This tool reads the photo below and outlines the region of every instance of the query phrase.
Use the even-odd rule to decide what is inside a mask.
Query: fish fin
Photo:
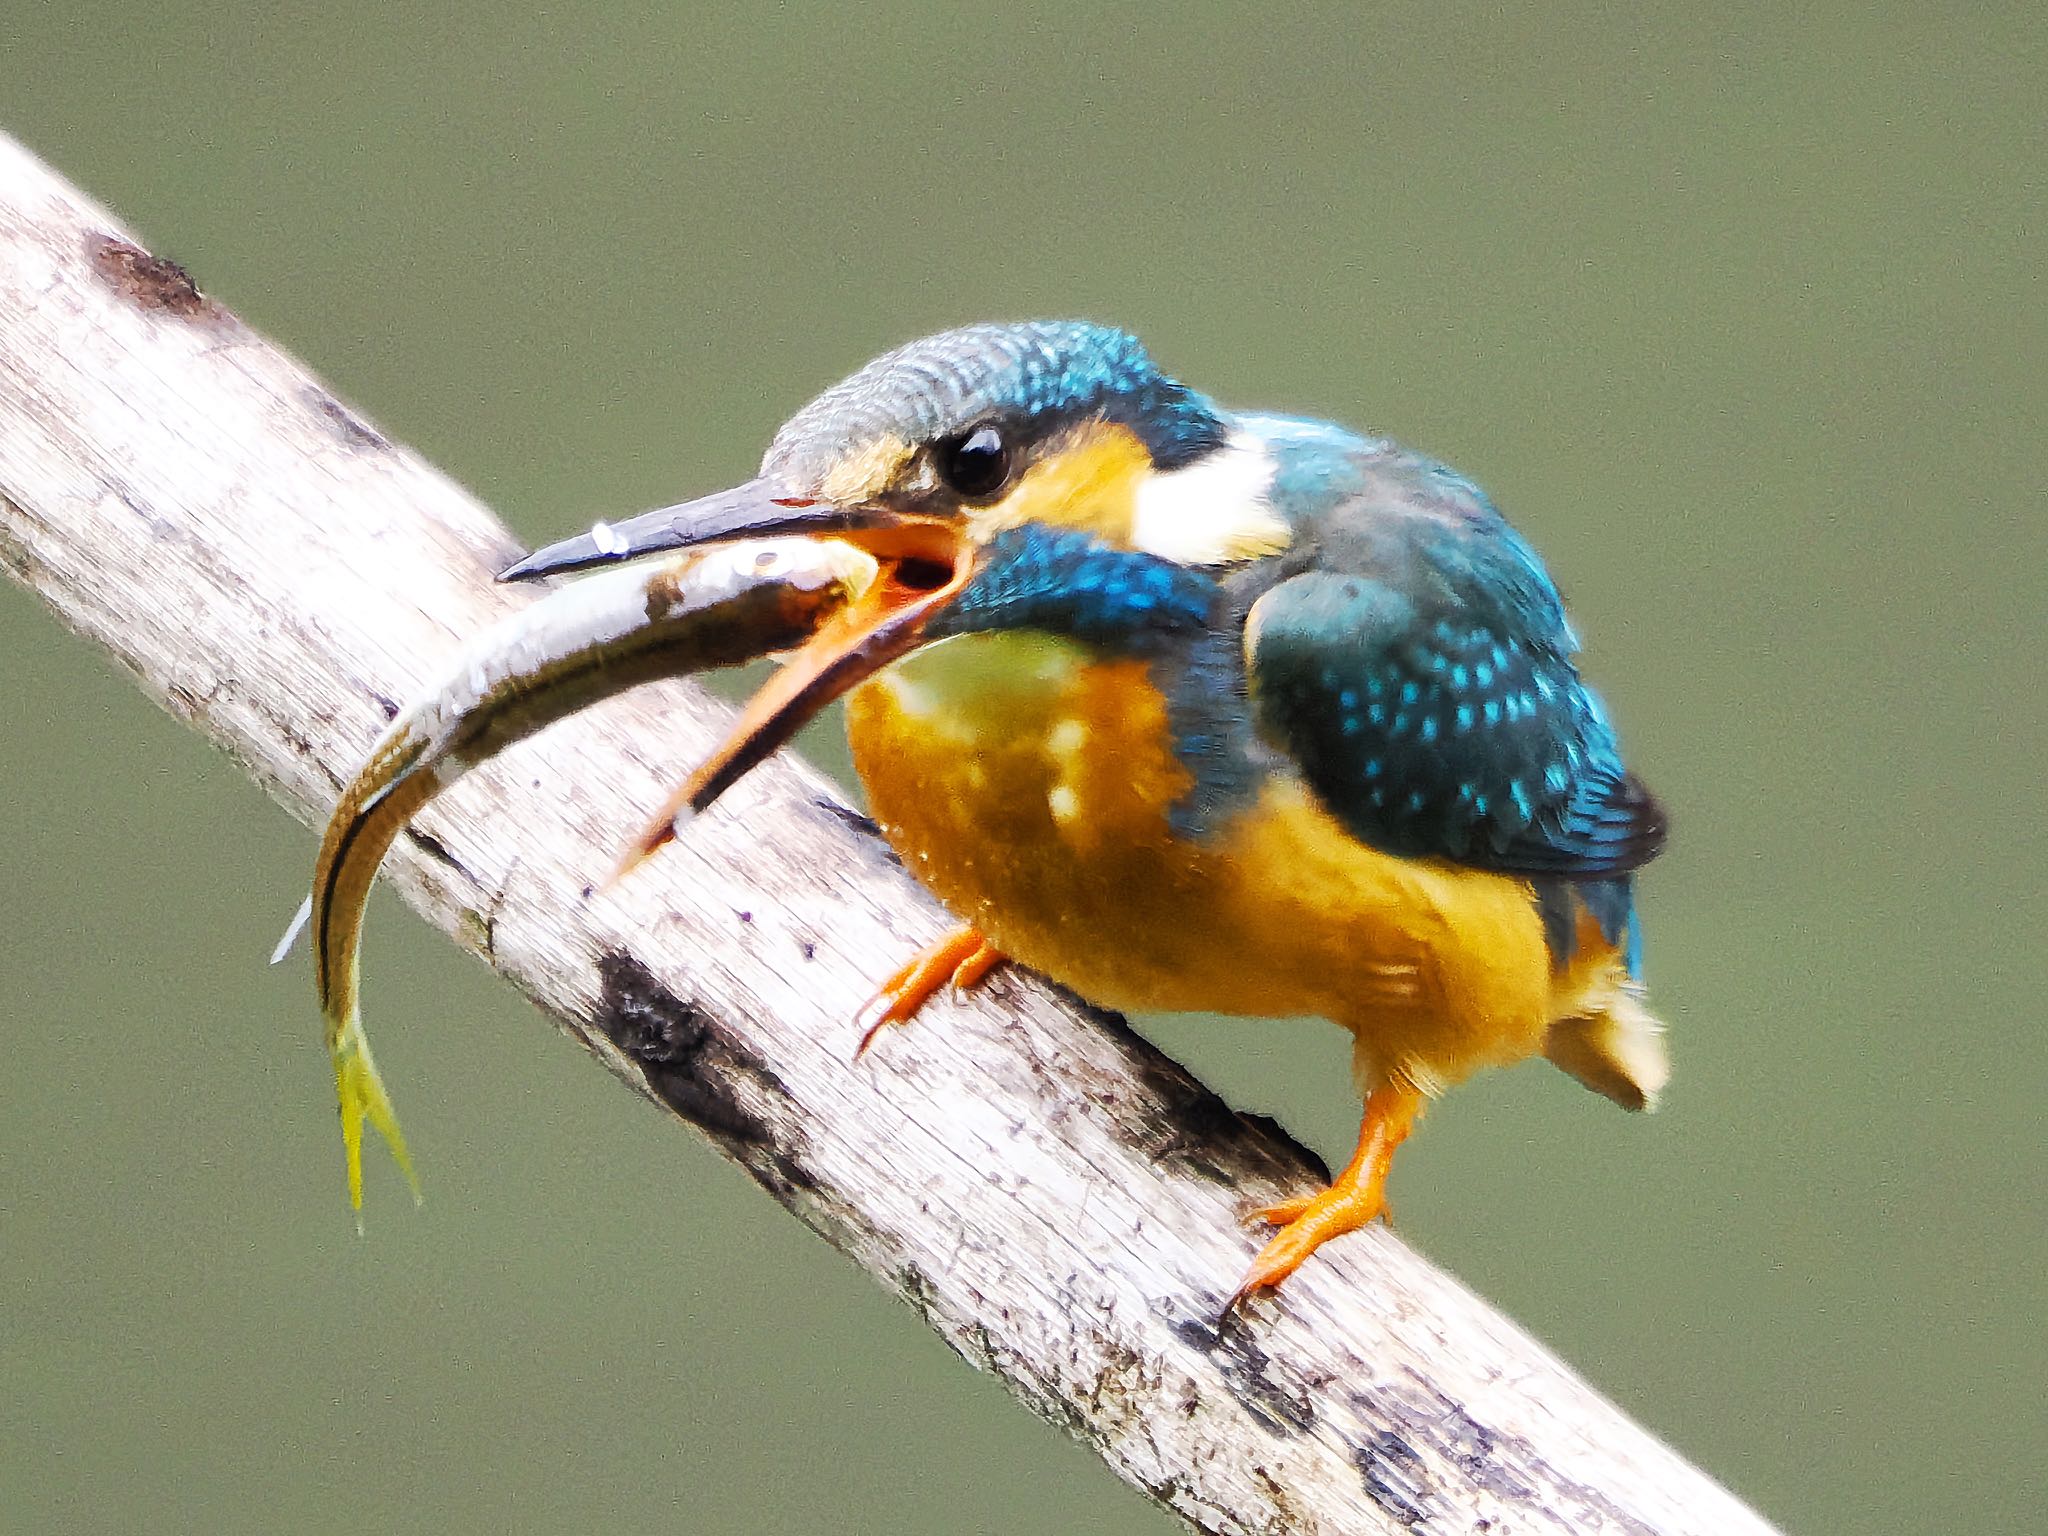
[[[312,898],[309,894],[302,902],[270,955],[269,964],[275,966],[287,958],[307,929],[312,913]]]

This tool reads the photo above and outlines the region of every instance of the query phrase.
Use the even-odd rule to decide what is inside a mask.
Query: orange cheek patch
[[[970,515],[982,536],[1030,522],[1086,530],[1119,547],[1129,548],[1136,507],[1136,490],[1151,470],[1151,457],[1141,441],[1125,427],[1097,420],[1082,425],[1038,460],[1005,498],[993,506]]]

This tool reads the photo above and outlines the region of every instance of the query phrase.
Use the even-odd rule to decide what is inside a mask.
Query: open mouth
[[[827,705],[924,642],[932,619],[960,593],[975,564],[966,544],[950,521],[874,507],[847,508],[777,496],[760,481],[679,506],[659,510],[543,549],[509,569],[500,579],[521,579],[584,568],[662,551],[768,536],[804,535],[842,540],[877,558],[877,579],[820,625],[749,700],[731,734],[676,792],[626,851],[612,879],[625,874],[674,837],[679,823],[704,810],[744,775],[780,748]]]
[[[725,791],[788,742],[825,707],[922,643],[932,617],[958,594],[972,567],[949,533],[952,550],[881,557],[878,576],[865,592],[827,619],[748,700],[731,734],[670,798],[624,853],[613,879],[628,872],[674,837],[680,825],[715,802]]]

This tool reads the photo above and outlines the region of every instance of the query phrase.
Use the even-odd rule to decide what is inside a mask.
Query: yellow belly
[[[1382,854],[1349,837],[1290,774],[1275,773],[1245,810],[1200,842],[1174,837],[1165,813],[1191,782],[1169,749],[1164,702],[1142,661],[1100,661],[1078,646],[1039,634],[964,635],[912,656],[862,687],[849,701],[849,738],[874,814],[910,869],[953,911],[1010,956],[1104,1005],[1124,1009],[1325,1016],[1353,1030],[1366,1070],[1397,1070],[1431,1089],[1485,1065],[1519,1060],[1543,1048],[1546,1027],[1581,1003],[1591,974],[1614,960],[1590,923],[1571,971],[1554,974],[1526,881]]]

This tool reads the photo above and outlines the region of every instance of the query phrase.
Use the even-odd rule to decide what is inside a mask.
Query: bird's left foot
[[[1281,1228],[1261,1249],[1227,1305],[1233,1309],[1255,1290],[1277,1287],[1326,1241],[1366,1225],[1388,1212],[1383,1187],[1347,1186],[1340,1182],[1319,1194],[1277,1204],[1252,1213],[1246,1220]]]
[[[1326,1191],[1267,1207],[1248,1218],[1281,1227],[1256,1257],[1224,1309],[1228,1313],[1257,1290],[1277,1287],[1326,1241],[1364,1226],[1387,1213],[1385,1186],[1394,1152],[1409,1133],[1422,1107],[1422,1095],[1406,1087],[1381,1087],[1368,1096],[1358,1147],[1350,1163]]]
[[[854,1059],[864,1055],[880,1032],[890,1025],[904,1023],[914,1016],[948,980],[957,991],[967,991],[978,985],[1007,958],[971,927],[961,926],[921,952],[889,978],[863,1008],[858,1018],[863,1028]]]

